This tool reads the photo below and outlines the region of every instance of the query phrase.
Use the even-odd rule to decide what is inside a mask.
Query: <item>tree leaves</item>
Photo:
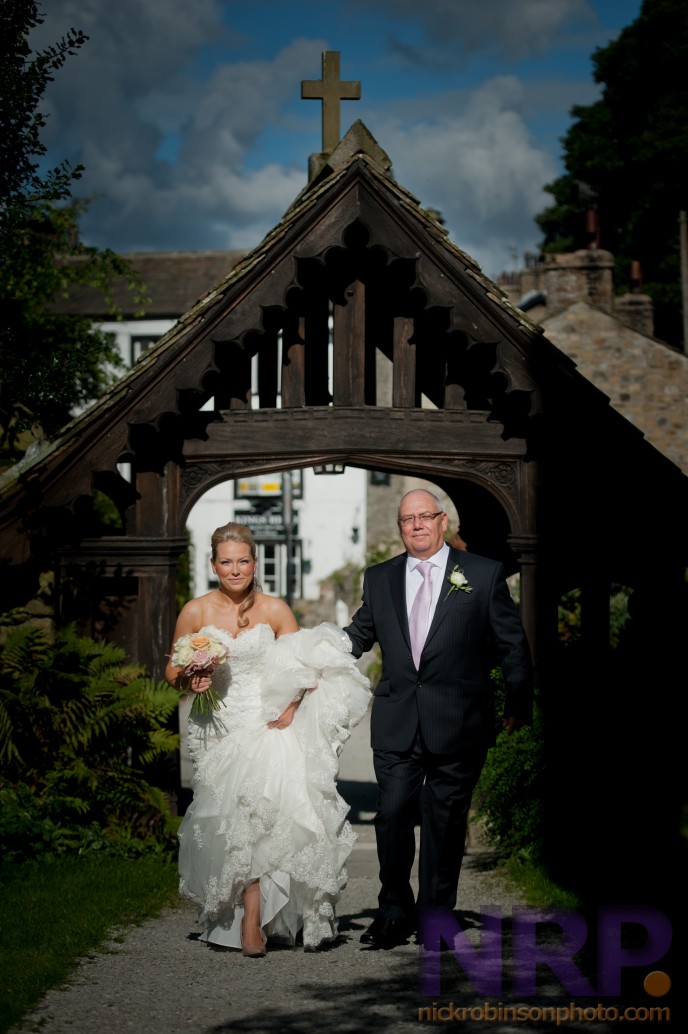
[[[29,31],[42,22],[36,4],[23,0],[0,0],[0,296],[3,302],[0,326],[0,468],[19,459],[32,439],[52,436],[73,416],[73,411],[98,397],[112,383],[123,365],[111,337],[95,329],[86,317],[57,314],[53,303],[74,285],[87,284],[102,292],[105,307],[116,316],[112,285],[123,277],[133,293],[134,304],[141,305],[145,297],[142,284],[126,261],[112,252],[83,245],[79,238],[78,222],[88,204],[72,199],[71,192],[83,169],[64,162],[46,171],[41,164],[46,151],[39,134],[46,122],[38,107],[54,74],[88,39],[80,30],[71,29],[61,41],[36,54],[28,44]]]
[[[688,14],[684,0],[644,0],[639,17],[611,43],[593,53],[594,79],[603,85],[602,97],[592,105],[574,107],[571,113],[574,121],[563,141],[566,174],[545,187],[556,201],[535,219],[544,234],[543,251],[573,250],[589,246],[584,215],[591,208],[598,212],[602,247],[614,253],[617,263],[617,284],[624,289],[630,284],[630,261],[640,261],[643,273],[643,290],[654,299],[656,335],[671,344],[681,344],[679,253],[679,212],[688,208],[688,92],[685,85],[685,69],[688,64]]]

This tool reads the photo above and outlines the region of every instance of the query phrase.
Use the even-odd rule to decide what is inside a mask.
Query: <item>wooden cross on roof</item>
[[[340,99],[360,99],[361,93],[360,81],[340,81],[340,51],[328,51],[322,53],[322,79],[318,81],[314,80],[304,80],[301,84],[301,99],[322,99],[322,151],[329,154],[333,152],[340,140]]]

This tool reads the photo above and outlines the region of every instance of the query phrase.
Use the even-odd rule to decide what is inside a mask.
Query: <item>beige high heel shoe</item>
[[[242,955],[249,958],[259,958],[267,956],[267,939],[265,934],[261,928],[260,933],[262,941],[262,947],[249,947],[245,945],[244,936],[243,919],[241,919],[240,931],[242,950]]]

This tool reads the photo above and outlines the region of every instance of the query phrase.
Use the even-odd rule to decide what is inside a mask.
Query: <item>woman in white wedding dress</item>
[[[338,757],[351,730],[364,715],[370,699],[369,684],[355,666],[348,637],[335,625],[323,624],[314,629],[301,629],[286,602],[260,592],[255,580],[256,548],[249,528],[232,523],[216,530],[212,537],[212,565],[220,587],[184,605],[175,627],[175,640],[189,633],[212,632],[225,642],[230,657],[210,675],[202,672],[189,676],[169,662],[165,678],[184,692],[204,693],[211,686],[224,705],[208,714],[190,713],[188,745],[194,767],[194,797],[179,827],[180,892],[198,904],[203,941],[241,949],[249,958],[266,955],[268,937],[291,945],[302,928],[304,948],[310,951],[337,937],[335,906],[347,879],[345,863],[356,838],[346,817],[349,808],[337,792]]]

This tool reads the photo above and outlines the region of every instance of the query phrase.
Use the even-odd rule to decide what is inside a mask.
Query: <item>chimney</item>
[[[651,338],[654,334],[654,325],[653,302],[650,296],[642,293],[642,272],[640,262],[634,259],[631,263],[629,291],[628,293],[616,299],[615,314],[619,320],[637,332]]]
[[[587,242],[587,250],[599,250],[601,241],[600,234],[600,229],[598,212],[594,209],[590,209],[586,212],[585,229],[585,234]]]
[[[569,253],[545,255],[544,278],[543,286],[547,296],[547,317],[555,315],[577,302],[582,301],[611,314],[614,309],[614,294],[613,281],[614,259],[610,252],[596,248]]]

